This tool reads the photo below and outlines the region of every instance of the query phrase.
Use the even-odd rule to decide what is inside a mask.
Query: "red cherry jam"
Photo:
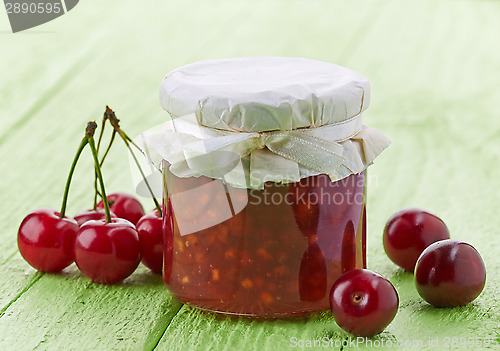
[[[222,313],[263,317],[279,317],[306,314],[329,309],[329,288],[342,273],[352,269],[365,267],[365,210],[364,202],[365,177],[363,172],[333,183],[327,175],[312,176],[291,184],[266,183],[264,190],[234,188],[220,181],[205,177],[193,178],[178,178],[165,169],[165,193],[164,204],[168,202],[163,222],[164,244],[164,261],[163,278],[166,285],[181,301],[199,308]]]

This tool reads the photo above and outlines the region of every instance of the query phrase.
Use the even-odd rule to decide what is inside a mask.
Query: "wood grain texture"
[[[37,348],[66,349],[76,350],[81,349],[137,349],[145,347],[152,349],[162,334],[165,326],[180,307],[180,303],[173,299],[163,286],[160,277],[149,272],[143,268],[134,273],[133,277],[127,279],[118,286],[104,286],[93,283],[83,277],[77,268],[73,266],[60,275],[45,275],[34,284],[7,309],[0,319],[0,327],[2,331],[2,349],[8,349],[7,345],[16,345],[16,349],[28,350]]]
[[[368,267],[390,278],[401,298],[400,311],[391,325],[373,340],[399,342],[450,337],[490,338],[499,344],[500,306],[498,295],[500,260],[497,205],[500,194],[499,160],[500,154],[500,122],[496,105],[500,99],[500,48],[498,44],[500,3],[494,1],[408,0],[358,0],[347,2],[289,0],[259,1],[159,1],[126,3],[116,1],[81,1],[73,11],[49,24],[19,35],[0,33],[1,105],[0,151],[3,163],[0,186],[0,240],[0,349],[82,350],[135,349],[154,350],[290,350],[290,338],[317,340],[326,337],[340,342],[349,338],[326,312],[305,318],[264,321],[223,317],[198,311],[175,301],[163,286],[161,280],[142,267],[120,285],[100,286],[81,276],[73,264],[59,275],[41,275],[27,265],[17,252],[16,231],[25,213],[40,206],[59,207],[66,174],[87,120],[100,119],[106,103],[116,110],[125,130],[132,136],[166,119],[158,103],[158,84],[165,73],[182,64],[216,57],[267,55],[309,57],[345,65],[365,75],[372,84],[372,103],[365,116],[365,122],[384,131],[394,143],[370,169],[368,198]],[[450,310],[432,308],[420,299],[414,287],[412,275],[396,268],[383,253],[381,237],[384,223],[395,210],[408,206],[420,206],[435,212],[446,221],[454,238],[470,241],[482,255],[487,267],[487,285],[482,295],[470,306]],[[133,191],[124,147],[117,144],[103,169],[108,191]],[[78,168],[70,196],[69,214],[91,206],[92,167],[88,151]],[[432,349],[424,343],[419,349]],[[153,206],[144,199],[146,209]]]

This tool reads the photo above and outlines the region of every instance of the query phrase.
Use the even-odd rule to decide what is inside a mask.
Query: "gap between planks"
[[[1,263],[1,265],[5,265],[6,264],[16,255],[17,251],[17,249],[15,250],[7,257],[3,263]]]
[[[152,340],[146,340],[143,350],[146,351],[152,351],[156,349],[160,341],[163,337],[172,322],[181,309],[185,306],[181,303],[179,306],[165,325],[161,325],[156,328],[153,331],[150,335],[154,335],[154,331],[158,330],[160,331],[159,335],[155,336]]]
[[[29,284],[12,300],[4,307],[0,310],[0,318],[2,318],[5,314],[11,305],[12,305],[25,293],[35,284],[43,277],[44,273],[36,272],[38,273],[35,273],[34,277],[30,284]]]

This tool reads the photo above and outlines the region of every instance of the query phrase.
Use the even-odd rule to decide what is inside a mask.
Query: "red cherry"
[[[393,286],[387,279],[376,273],[365,269],[356,269],[345,273],[333,284],[330,294],[330,304],[332,313],[337,323],[341,328],[350,333],[357,336],[364,336],[368,337],[380,333],[393,319],[397,312],[399,300],[396,290]]]
[[[477,298],[484,288],[486,277],[486,273],[484,263],[480,255],[472,245],[461,241],[448,239],[437,242],[426,248],[418,260],[415,270],[415,281],[418,292],[422,298],[431,304],[438,307],[453,307],[465,305]]]
[[[59,217],[59,213],[54,210],[46,208],[40,208],[30,213],[22,222],[18,231],[18,244],[19,250],[24,259],[32,266],[42,272],[56,272],[62,270],[73,262],[72,249],[74,238],[79,228],[77,222],[73,219],[65,217],[63,218]]]
[[[135,225],[144,214],[143,208],[141,204],[134,196],[124,193],[115,193],[107,196],[110,207],[110,209],[117,217],[126,219],[131,222]],[[101,200],[96,207],[102,208],[105,206]]]
[[[418,258],[424,249],[434,242],[450,238],[448,229],[444,222],[436,216],[424,210],[415,208],[408,208],[395,213],[389,220],[385,227],[383,237],[384,248],[389,258],[396,264],[406,270],[413,272]]]
[[[162,229],[163,219],[159,216],[159,212],[156,210],[145,215],[138,221],[136,226],[139,236],[142,248],[142,263],[156,273],[162,273],[163,257],[163,227]]]
[[[141,248],[138,234],[133,224],[126,220],[121,218],[117,218],[108,223],[103,220],[91,220],[82,225],[76,235],[74,245],[74,254],[75,262],[83,274],[96,282],[106,284],[114,284],[128,277],[137,267],[141,259]]]
[[[102,208],[97,208],[96,210],[90,209],[85,210],[78,213],[74,216],[74,218],[77,222],[79,226],[83,225],[86,222],[90,220],[99,220],[104,219],[106,218],[104,209]],[[113,212],[109,212],[112,218],[117,218],[117,217]]]

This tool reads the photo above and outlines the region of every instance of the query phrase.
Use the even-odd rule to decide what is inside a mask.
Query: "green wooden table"
[[[19,224],[28,211],[44,206],[58,209],[67,172],[87,120],[100,119],[106,103],[116,110],[124,129],[132,136],[167,119],[158,102],[158,86],[165,73],[180,65],[208,58],[266,55],[307,57],[342,64],[364,74],[372,83],[372,103],[365,116],[366,123],[383,130],[394,142],[370,170],[368,213],[368,267],[388,277],[400,295],[400,310],[391,325],[371,342],[373,347],[390,342],[397,348],[433,349],[438,341],[440,348],[460,347],[460,337],[484,344],[478,350],[500,344],[500,221],[498,206],[500,195],[500,111],[500,1],[396,0],[307,1],[303,0],[245,1],[81,1],[73,11],[51,22],[28,31],[11,34],[5,12],[0,11],[0,149],[2,164],[0,188],[0,350],[106,350],[110,349],[211,350],[285,350],[293,348],[295,340],[311,341],[331,338],[334,349],[370,348],[365,341],[356,344],[336,325],[328,311],[305,318],[262,321],[228,318],[200,312],[175,300],[163,286],[161,278],[141,266],[133,275],[117,286],[102,286],[88,281],[73,265],[57,275],[39,274],[23,261],[17,250],[16,235]],[[441,215],[450,228],[453,237],[471,242],[481,253],[487,266],[487,284],[481,296],[466,308],[434,309],[418,297],[411,275],[394,266],[385,255],[381,241],[383,226],[390,215],[402,207],[420,206]],[[103,169],[109,191],[133,191],[125,148],[117,143]],[[69,214],[91,206],[92,169],[88,151],[78,167],[70,197]]]

